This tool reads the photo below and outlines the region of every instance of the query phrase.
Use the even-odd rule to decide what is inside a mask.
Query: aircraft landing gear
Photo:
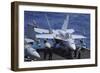
[[[81,52],[81,48],[77,48],[76,50],[71,50],[69,51],[69,55],[68,59],[80,59],[81,57],[80,58]]]
[[[81,57],[80,58],[81,52],[81,48],[77,48],[75,51],[75,59],[80,59]]]
[[[67,59],[75,59],[75,51],[74,50],[70,50],[70,48],[67,55]]]
[[[75,51],[73,49],[70,53],[71,60],[72,59],[76,58],[75,57]]]

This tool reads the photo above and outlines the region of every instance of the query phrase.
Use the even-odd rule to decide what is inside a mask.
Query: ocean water
[[[47,23],[47,19],[45,17],[46,14],[48,18],[52,29],[61,29],[62,26],[64,22],[64,20],[66,17],[66,15],[69,15],[69,18],[68,29],[72,29],[71,28],[75,30],[76,31],[72,34],[77,34],[82,35],[88,38],[84,39],[85,44],[86,42],[86,47],[89,48],[90,48],[90,14],[75,13],[66,13],[52,12],[45,12],[31,11],[24,11],[24,35],[25,37],[33,39],[34,38],[36,33],[35,34],[32,26],[34,25],[34,24],[40,28],[49,29],[49,27]],[[75,40],[77,46],[79,44],[78,41],[80,40]],[[53,43],[52,39],[50,42]],[[41,43],[43,42],[41,38]],[[43,45],[42,46],[43,48]]]

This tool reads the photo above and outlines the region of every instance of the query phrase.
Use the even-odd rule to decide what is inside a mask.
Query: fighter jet
[[[75,39],[82,39],[86,38],[86,37],[82,35],[72,34],[76,31],[74,29],[70,29],[66,28],[68,27],[69,18],[69,14],[68,16],[67,14],[61,29],[52,29],[50,24],[50,20],[49,22],[48,18],[46,14],[45,17],[47,21],[49,27],[49,31],[48,29],[39,28],[35,27],[37,28],[34,27],[34,31],[38,33],[37,35],[36,33],[36,38],[47,39],[56,39],[61,41],[65,41],[66,43],[66,47],[72,49],[72,50],[76,50]]]
[[[40,59],[40,55],[39,54],[36,50],[36,48],[35,50],[32,46],[34,42],[34,40],[26,38],[24,40],[24,45],[25,53],[25,57],[26,55],[28,59],[29,58],[33,60]]]

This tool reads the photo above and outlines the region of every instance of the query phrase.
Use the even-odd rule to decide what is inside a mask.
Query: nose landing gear
[[[69,58],[67,59],[80,59],[81,57],[80,58],[81,52],[81,48],[77,48],[76,50],[70,50],[69,53]]]

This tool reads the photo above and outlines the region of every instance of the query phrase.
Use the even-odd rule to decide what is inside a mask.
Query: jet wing
[[[80,35],[79,35],[72,35],[72,38],[75,39],[82,39],[87,37]]]
[[[36,34],[36,38],[40,38],[44,39],[42,38],[47,39],[53,39],[53,37],[54,39],[53,34]]]
[[[38,33],[49,33],[49,30],[45,29],[38,28],[34,28],[34,31]]]

